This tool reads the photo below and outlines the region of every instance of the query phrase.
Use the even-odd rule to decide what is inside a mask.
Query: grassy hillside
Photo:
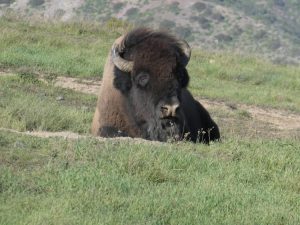
[[[0,96],[0,224],[53,224],[57,225],[70,224],[189,224],[300,224],[300,218],[300,138],[298,130],[292,128],[278,138],[274,133],[275,128],[266,122],[256,120],[246,111],[236,109],[229,112],[217,107],[209,111],[220,126],[223,142],[208,145],[185,143],[161,143],[135,139],[99,139],[89,136],[89,130],[96,102],[96,96],[53,86],[57,76],[91,79],[101,79],[104,62],[113,40],[130,27],[117,20],[108,21],[105,26],[91,23],[51,23],[21,21],[11,17],[0,18]],[[191,61],[188,67],[191,78],[190,87],[194,95],[224,102],[234,108],[234,103],[246,103],[250,105],[292,110],[300,113],[300,68],[295,66],[280,66],[257,58],[224,52],[213,53],[194,48]],[[29,136],[29,131],[70,131],[85,135],[74,139],[64,138],[42,138]],[[10,132],[7,128],[17,130],[25,133]],[[39,80],[42,75],[45,81]]]
[[[116,0],[112,1],[102,0],[64,0],[64,4],[59,4],[54,0],[6,0],[0,2],[0,15],[9,12],[15,12],[22,17],[44,19],[52,21],[60,20],[65,21],[83,20],[86,21],[96,21],[103,24],[112,18],[117,18],[137,25],[141,25],[170,30],[191,43],[196,46],[206,50],[222,50],[226,49],[232,51],[256,54],[269,59],[280,64],[299,64],[300,60],[300,19],[299,12],[300,8],[299,1],[291,0],[251,0],[247,1],[225,0],[190,0],[186,2],[176,0],[162,1],[163,2],[147,0],[124,1]]]
[[[77,10],[78,14],[90,20],[104,21],[112,17],[116,17],[140,25],[145,25],[157,28],[168,29],[175,33],[179,36],[189,41],[194,45],[206,50],[224,49],[228,49],[240,52],[249,52],[266,57],[278,63],[300,63],[300,20],[299,13],[300,7],[299,2],[291,0],[274,0],[262,1],[252,0],[248,1],[220,0],[211,1],[195,0],[184,2],[174,0],[165,2],[145,1],[142,0],[129,2],[119,1],[108,1],[90,0],[84,2],[82,6]]]
[[[131,27],[117,20],[110,20],[104,27],[98,24],[76,23],[56,23],[24,22],[10,18],[0,18],[0,29],[4,32],[0,32],[0,66],[1,70],[9,69],[19,73],[37,74],[41,73],[50,76],[62,75],[97,79],[101,79],[104,63],[113,41]],[[192,57],[188,67],[191,78],[190,88],[196,95],[231,102],[237,102],[282,108],[300,112],[300,71],[300,67],[294,66],[284,66],[276,65],[261,59],[243,55],[237,55],[227,52],[212,53],[193,48]]]
[[[44,23],[35,21],[29,22],[23,22],[22,19],[17,20],[13,17],[0,18],[0,29],[2,30],[0,38],[0,68],[14,68],[22,71],[41,72],[49,74],[60,74],[76,76],[94,77],[99,76],[102,72],[102,64],[106,57],[112,41],[126,30],[126,25],[119,21],[113,20],[107,23],[104,27],[96,24],[80,23]]]

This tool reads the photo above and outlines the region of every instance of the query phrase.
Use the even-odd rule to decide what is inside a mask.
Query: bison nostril
[[[163,106],[162,105],[161,110],[163,117],[167,117],[169,114],[170,108],[166,106]]]
[[[180,106],[179,108],[179,104],[177,104],[173,106],[172,109],[172,115],[170,116],[176,117],[176,116],[178,113]]]
[[[176,117],[178,113],[179,108],[179,104],[174,104],[176,105],[166,105],[161,107],[161,112],[163,117]]]
[[[174,108],[174,113],[177,113],[179,110],[180,106],[179,105],[175,105]]]

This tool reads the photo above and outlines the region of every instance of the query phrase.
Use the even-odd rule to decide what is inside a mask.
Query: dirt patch
[[[92,94],[97,95],[99,91],[99,87],[101,86],[101,81],[97,81],[84,79],[79,79],[67,77],[57,77],[57,78],[54,83],[54,86],[61,87],[88,94]]]
[[[5,77],[11,76],[15,76],[15,74],[8,72],[6,72],[0,71],[0,76],[7,76]]]
[[[76,139],[80,138],[87,137],[87,136],[82,135],[71,132],[66,131],[60,132],[56,132],[38,131],[31,131],[21,132],[16,130],[4,128],[0,128],[0,131],[10,132],[24,135],[28,135],[32,136],[45,138],[56,137],[62,137],[70,139]]]
[[[260,121],[271,124],[275,127],[282,130],[289,130],[300,129],[300,115],[289,112],[284,110],[270,109],[261,108],[256,106],[251,106],[243,104],[237,104],[231,105],[224,102],[213,101],[205,99],[197,98],[206,108],[219,107],[225,110],[241,110],[246,112],[244,113],[248,113],[248,116]]]
[[[143,139],[139,138],[123,137],[110,138],[96,137],[89,135],[83,135],[67,131],[58,132],[38,131],[29,131],[21,132],[16,130],[4,128],[0,128],[0,131],[9,132],[22,135],[26,135],[35,137],[44,138],[53,138],[57,137],[62,138],[74,140],[79,139],[89,138],[93,138],[99,141],[103,141],[111,140],[116,141],[114,140],[127,141],[132,141],[136,143],[144,143],[159,144],[161,145],[166,143],[155,141],[150,141]]]

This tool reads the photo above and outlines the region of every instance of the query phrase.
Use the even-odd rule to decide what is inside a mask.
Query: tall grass
[[[176,144],[143,143],[128,141],[108,140],[103,142],[92,139],[77,140],[53,139],[42,139],[0,132],[0,217],[0,224],[145,224],[261,224],[298,224],[300,220],[299,168],[300,148],[299,142],[289,141],[275,141],[257,140],[247,141],[228,139],[221,144],[215,144],[208,146],[184,143]]]
[[[72,91],[54,87],[51,85],[44,84],[35,78],[28,75],[24,76],[19,75],[19,76],[4,78],[0,78],[0,127],[10,128],[22,131],[42,130],[47,131],[62,131],[67,130],[79,133],[89,133],[90,126],[96,103],[96,97],[79,93],[79,94]]]

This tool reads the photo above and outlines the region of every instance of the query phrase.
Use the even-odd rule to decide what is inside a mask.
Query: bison
[[[180,40],[170,34],[160,31],[156,31],[146,28],[137,28],[118,38],[114,43],[107,59],[104,70],[102,84],[99,95],[97,105],[92,124],[92,134],[97,136],[108,137],[126,136],[143,138],[149,140],[166,141],[170,139],[180,140],[184,139],[196,142],[209,143],[209,141],[218,140],[220,136],[218,127],[204,107],[197,101],[193,97],[187,89],[189,81],[189,76],[186,67],[189,61],[191,54],[191,50],[188,44],[184,40]]]

